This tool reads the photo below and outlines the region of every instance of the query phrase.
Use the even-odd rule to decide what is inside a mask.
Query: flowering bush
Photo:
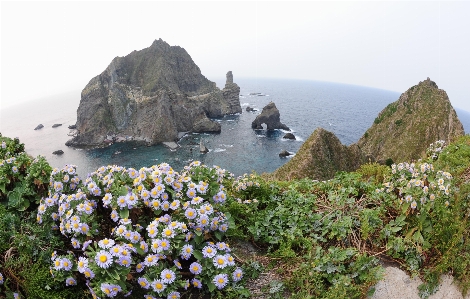
[[[430,145],[427,150],[426,152],[427,156],[431,158],[433,160],[437,160],[438,157],[440,153],[441,153],[445,146],[445,141],[443,140],[439,140],[431,144]]]
[[[106,296],[113,297],[120,293],[129,294],[137,285],[146,291],[146,298],[164,297],[179,298],[181,290],[206,288],[211,291],[224,289],[227,285],[241,280],[243,273],[235,264],[229,245],[221,240],[233,221],[232,217],[219,211],[227,198],[223,183],[233,175],[218,167],[210,168],[195,160],[180,173],[174,171],[167,163],[138,170],[116,166],[101,167],[82,181],[76,174],[76,165],[67,165],[62,170],[54,169],[50,178],[49,196],[41,200],[37,217],[38,222],[52,226],[70,240],[71,251],[64,255],[53,254],[51,271],[55,278],[68,284],[86,283],[94,297]]]

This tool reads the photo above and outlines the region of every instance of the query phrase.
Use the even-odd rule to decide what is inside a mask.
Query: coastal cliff
[[[359,140],[357,144],[365,154],[375,161],[383,163],[388,159],[398,162],[420,159],[430,144],[438,140],[443,140],[450,142],[461,136],[465,135],[463,126],[450,102],[446,92],[438,87],[436,83],[428,79],[410,88],[400,96],[398,100],[390,104],[380,112],[372,125]]]
[[[349,146],[342,145],[337,137],[332,133],[320,128],[316,130],[301,147],[297,153],[290,161],[279,168],[271,175],[278,180],[285,180],[298,179],[307,177],[320,180],[330,179],[339,171],[354,171],[366,162],[376,162],[384,164],[391,161],[399,162],[416,160],[424,156],[426,150],[430,144],[438,140],[443,140],[449,143],[461,136],[465,135],[463,127],[454,110],[445,91],[438,88],[436,83],[428,79],[410,88],[400,96],[398,100],[390,104],[380,112],[372,125],[359,140],[358,142]]]
[[[212,82],[202,75],[200,70],[186,51],[178,46],[171,46],[160,39],[154,41],[149,48],[133,52],[124,57],[116,57],[102,73],[92,79],[82,91],[80,103],[77,112],[77,135],[65,144],[71,146],[99,146],[112,136],[130,136],[135,140],[140,140],[152,144],[176,140],[179,132],[220,132],[220,125],[209,118],[218,118],[228,114],[241,113],[242,111],[239,100],[239,86],[233,82],[232,72],[228,72],[225,88],[221,90]]]

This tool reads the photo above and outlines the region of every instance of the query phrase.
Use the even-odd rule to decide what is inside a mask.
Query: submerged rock
[[[44,126],[41,124],[40,124],[33,130],[38,130],[43,128]]]
[[[255,109],[249,106],[247,106],[246,111],[249,112],[254,112],[255,110]]]
[[[62,124],[54,124],[53,123],[52,128],[56,128],[57,127],[62,126]]]
[[[61,150],[57,150],[52,153],[52,154],[57,155],[61,155],[65,153]]]
[[[284,139],[296,140],[296,139],[295,135],[291,133],[288,133],[284,135],[283,138]]]
[[[69,124],[68,129],[71,129],[72,130],[77,128],[76,125],[70,125]]]
[[[273,101],[264,107],[261,114],[256,117],[252,124],[252,129],[262,129],[262,123],[266,124],[268,130],[281,129],[286,130],[290,130],[286,125],[280,122],[280,113]]]
[[[288,151],[284,150],[283,150],[279,153],[279,157],[286,157],[291,155]]]

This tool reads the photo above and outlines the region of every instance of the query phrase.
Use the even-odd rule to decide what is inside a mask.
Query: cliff
[[[430,144],[438,140],[444,140],[449,143],[459,137],[464,135],[463,127],[456,114],[445,91],[438,88],[436,83],[428,79],[409,89],[401,95],[397,101],[390,104],[383,110],[379,114],[372,125],[359,140],[358,142],[349,146],[342,145],[337,137],[332,133],[320,128],[314,131],[292,159],[273,173],[274,178],[281,180],[288,180],[308,177],[314,179],[323,180],[332,178],[339,171],[353,171],[369,161],[383,163],[390,159],[395,162],[399,162],[416,160],[424,156],[426,150]]]
[[[400,96],[398,100],[390,104],[380,112],[374,122],[357,143],[365,155],[369,156],[373,160],[383,163],[388,159],[398,162],[416,160],[422,157],[430,144],[438,140],[449,142],[465,134],[463,127],[444,90],[438,88],[436,83],[428,79],[410,88]]]
[[[232,72],[227,72],[227,83],[223,90],[218,89],[215,84],[202,75],[200,70],[186,51],[178,46],[171,46],[160,39],[154,41],[149,48],[133,52],[124,57],[116,57],[102,73],[92,79],[82,91],[80,103],[77,112],[77,136],[65,143],[72,146],[95,146],[103,144],[107,136],[115,135],[131,136],[135,139],[145,141],[151,144],[176,140],[178,132],[195,131],[220,132],[220,125],[208,118],[217,118],[230,114],[242,112],[238,97],[240,88],[233,81]]]
[[[359,167],[364,159],[360,150],[357,145],[346,146],[341,144],[340,140],[331,132],[327,131],[322,128],[318,128],[313,133],[302,145],[298,152],[290,161],[279,168],[273,174],[274,178],[278,180],[288,180],[299,179],[307,177],[320,180],[324,180],[332,178],[337,171],[354,171]]]

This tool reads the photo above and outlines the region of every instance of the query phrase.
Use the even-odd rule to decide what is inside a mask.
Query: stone
[[[255,109],[249,106],[247,106],[246,111],[249,112],[254,112],[255,110]]]
[[[279,157],[286,157],[291,155],[288,151],[284,150],[283,150],[279,153]]]
[[[178,148],[180,146],[175,142],[163,142],[163,146],[164,145],[171,149],[172,150],[174,150]]]
[[[57,150],[52,153],[52,154],[56,155],[60,155],[64,154],[63,150]]]
[[[283,139],[297,140],[296,139],[296,138],[294,134],[290,133],[286,133],[283,137]]]
[[[52,128],[56,128],[57,127],[62,126],[62,124],[54,124],[53,123]]]
[[[72,130],[77,128],[76,125],[70,125],[69,124],[68,129],[71,129]]]
[[[121,136],[131,136],[136,140],[144,140],[150,144],[178,140],[178,132],[201,131],[207,129],[211,132],[220,132],[220,128],[217,124],[211,123],[210,118],[219,118],[229,114],[242,113],[239,98],[240,88],[233,81],[233,72],[228,72],[225,88],[221,90],[204,76],[185,49],[178,46],[171,46],[160,39],[153,42],[151,46],[139,51],[134,51],[126,56],[114,58],[108,67],[99,75],[91,79],[82,91],[80,103],[77,112],[77,136],[66,142],[70,146],[101,146],[108,132],[113,132]]]
[[[40,124],[33,130],[38,130],[43,128],[44,126],[41,124]]]
[[[262,123],[266,124],[268,130],[281,129],[286,130],[290,130],[286,125],[280,122],[280,113],[276,106],[274,102],[270,102],[269,104],[264,107],[261,114],[256,117],[252,124],[252,129],[262,129]]]
[[[209,151],[205,145],[204,146],[203,141],[201,138],[200,142],[199,147],[200,145],[200,151],[201,153],[205,153],[209,152]]]
[[[206,114],[202,114],[200,118],[194,123],[193,128],[193,132],[202,133],[200,132],[205,132],[220,133],[221,131],[221,127],[220,123],[211,120],[204,115]]]

